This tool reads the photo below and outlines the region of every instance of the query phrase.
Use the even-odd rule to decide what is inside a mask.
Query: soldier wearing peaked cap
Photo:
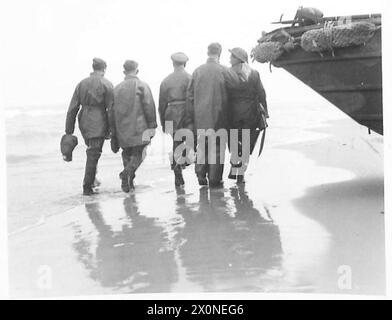
[[[145,150],[155,133],[156,123],[156,112],[154,100],[149,86],[143,81],[138,78],[138,63],[132,60],[127,60],[124,64],[124,71],[125,79],[114,88],[114,105],[109,111],[110,124],[112,135],[112,151],[116,153],[120,147],[122,150],[122,158],[124,170],[120,173],[121,185],[122,190],[127,193],[134,188],[134,181],[137,170],[144,160]]]
[[[180,64],[185,65],[189,59],[186,54],[185,54],[181,52],[178,52],[171,55],[171,60],[175,63],[176,63]]]
[[[93,70],[105,70],[107,67],[107,65],[105,61],[99,58],[94,58],[93,61]]]
[[[183,52],[178,52],[171,55],[171,59],[173,63],[174,71],[162,81],[160,86],[159,101],[159,113],[162,130],[167,131],[170,129],[165,126],[165,123],[172,125],[173,151],[173,157],[171,160],[171,168],[174,172],[175,178],[175,186],[180,186],[185,183],[182,174],[182,170],[186,164],[180,164],[175,160],[184,155],[184,153],[178,154],[179,147],[184,141],[175,141],[175,134],[179,129],[188,128],[191,124],[187,121],[186,104],[186,100],[187,88],[191,79],[191,75],[186,72],[185,68],[188,58]]]
[[[70,135],[74,133],[76,117],[78,116],[79,128],[87,146],[87,156],[83,186],[83,193],[88,196],[93,194],[93,188],[98,162],[100,158],[105,138],[109,136],[108,116],[107,112],[113,103],[113,85],[104,76],[106,69],[106,62],[99,58],[94,58],[92,66],[93,70],[89,77],[81,81],[77,86],[75,90],[67,113],[65,129],[66,134]]]

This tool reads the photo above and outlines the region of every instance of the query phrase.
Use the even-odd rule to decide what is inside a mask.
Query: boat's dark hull
[[[378,29],[371,40],[365,45],[339,49],[335,49],[335,58],[329,53],[325,53],[323,57],[316,53],[310,53],[305,51],[300,47],[288,53],[283,54],[280,58],[273,63],[275,66],[282,67],[328,100],[356,121],[361,124],[380,134],[383,134],[382,80],[381,29]]]

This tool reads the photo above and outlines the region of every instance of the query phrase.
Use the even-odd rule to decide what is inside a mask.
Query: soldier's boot
[[[208,181],[206,177],[204,176],[198,175],[197,178],[198,178],[198,182],[200,186],[206,186],[208,185]]]
[[[185,182],[181,171],[180,175],[180,179],[181,185],[185,185]]]
[[[244,184],[245,182],[244,175],[238,175],[237,178],[237,182],[235,183],[240,184]]]
[[[223,187],[222,174],[223,176],[224,165],[222,164],[211,164],[209,165],[208,174],[209,186],[212,188],[219,188]]]
[[[183,170],[187,168],[186,167],[190,166],[192,162],[190,158],[187,156],[187,152],[185,149],[182,154],[182,155],[185,160],[185,161],[181,166],[181,167]]]
[[[202,186],[206,186],[208,185],[208,181],[206,177],[199,177],[198,180],[199,185]]]
[[[124,169],[119,175],[119,176],[121,180],[121,188],[123,192],[128,193],[130,192],[129,178],[127,174]]]
[[[237,171],[233,166],[233,164],[230,169],[229,176],[228,174],[228,179],[235,180],[237,179],[236,171]]]
[[[91,196],[96,194],[98,193],[94,191],[90,185],[90,187],[86,186],[83,186],[83,195],[87,196]]]
[[[208,165],[204,164],[200,164],[196,162],[195,167],[195,172],[200,186],[206,186],[208,185],[207,174],[208,169]]]
[[[224,184],[223,185],[223,181],[211,180],[209,182],[209,187],[212,188],[222,188]]]
[[[240,162],[236,164],[233,163],[233,162],[229,162],[231,163],[231,167],[230,172],[228,178],[232,180],[236,180],[238,175],[239,175],[238,173],[238,169],[242,167],[242,162]]]
[[[245,173],[247,169],[248,165],[248,162],[244,162],[240,164],[242,165],[241,166],[238,170],[237,179],[237,184],[244,184],[245,182]]]
[[[95,178],[94,182],[92,187],[95,188],[97,188],[101,186],[101,181],[99,179]]]
[[[134,183],[135,173],[132,169],[131,172],[130,172],[128,177],[129,185],[130,190],[134,190],[135,188]]]

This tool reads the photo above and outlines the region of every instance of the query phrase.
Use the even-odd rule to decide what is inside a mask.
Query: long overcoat
[[[193,73],[191,81],[188,90],[188,96],[187,109],[190,116],[189,117],[193,122],[195,129],[212,129],[216,130],[223,129],[227,129],[229,124],[228,119],[228,102],[227,89],[237,84],[238,76],[233,72],[213,59],[209,58],[206,63],[197,68]]]

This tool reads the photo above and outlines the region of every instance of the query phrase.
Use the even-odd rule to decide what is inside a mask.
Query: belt
[[[98,108],[105,109],[105,106],[101,105],[82,105],[82,108]]]
[[[176,106],[183,105],[187,102],[184,100],[181,100],[177,101],[173,101],[168,103],[168,106]]]

